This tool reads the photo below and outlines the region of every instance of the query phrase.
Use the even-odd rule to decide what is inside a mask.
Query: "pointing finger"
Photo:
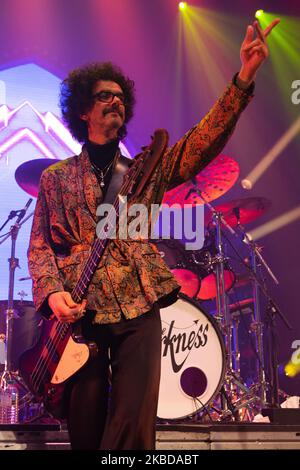
[[[280,18],[276,18],[263,32],[263,33],[266,38],[271,32],[276,25],[280,22]]]

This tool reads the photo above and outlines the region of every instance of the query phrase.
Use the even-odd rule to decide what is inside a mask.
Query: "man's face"
[[[90,140],[96,141],[96,137],[103,136],[106,138],[113,138],[117,137],[117,133],[124,123],[125,117],[125,106],[120,98],[124,95],[121,88],[116,82],[100,80],[96,84],[93,91],[93,95],[95,96],[93,104],[90,110],[80,117],[87,122],[89,136]],[[120,96],[114,96],[112,102],[103,102],[100,98],[106,99],[108,94],[99,95],[100,92],[109,92],[119,94]]]

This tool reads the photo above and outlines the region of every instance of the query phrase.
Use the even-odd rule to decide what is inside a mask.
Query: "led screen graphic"
[[[3,224],[11,210],[23,209],[30,196],[19,185],[15,178],[15,172],[23,163],[41,158],[56,159],[63,159],[80,152],[81,146],[75,141],[59,119],[60,113],[58,106],[60,79],[47,71],[33,64],[27,64],[0,71],[0,226]],[[24,291],[24,300],[31,300],[31,279],[22,281],[18,279],[29,277],[26,254],[29,241],[32,219],[31,217],[22,227],[17,240],[16,255],[19,259],[20,269],[16,269],[14,299],[20,299],[19,292]],[[10,256],[11,244],[9,237],[0,247],[0,273],[1,278],[0,291],[0,299],[7,299],[8,293],[8,260]],[[28,214],[34,212],[35,198],[29,209]],[[122,146],[122,153],[129,156],[124,146]],[[0,235],[5,234],[10,223],[3,230]],[[29,176],[24,174],[24,184]]]

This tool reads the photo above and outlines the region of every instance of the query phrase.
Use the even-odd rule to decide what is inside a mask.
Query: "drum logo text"
[[[194,348],[197,349],[206,345],[208,337],[207,335],[209,327],[209,323],[197,325],[198,321],[194,322],[198,328],[197,330],[194,329],[188,333],[185,332],[177,334],[173,332],[174,328],[175,320],[173,320],[169,325],[169,329],[165,328],[162,329],[163,357],[170,355],[172,366],[174,373],[178,373],[180,371],[191,352]],[[176,359],[176,355],[187,351],[187,352],[185,357],[181,363],[177,364]]]

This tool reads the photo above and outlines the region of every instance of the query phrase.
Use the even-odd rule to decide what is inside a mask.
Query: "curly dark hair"
[[[88,138],[88,131],[86,122],[79,116],[90,110],[94,102],[92,97],[95,84],[100,80],[104,80],[116,82],[121,88],[125,97],[125,118],[124,125],[118,130],[118,137],[121,139],[125,137],[127,133],[126,125],[133,116],[133,110],[135,102],[135,93],[134,82],[124,75],[121,69],[110,62],[98,62],[89,64],[83,67],[71,71],[65,80],[61,83],[60,98],[60,106],[63,118],[74,138],[80,142],[85,142]]]

